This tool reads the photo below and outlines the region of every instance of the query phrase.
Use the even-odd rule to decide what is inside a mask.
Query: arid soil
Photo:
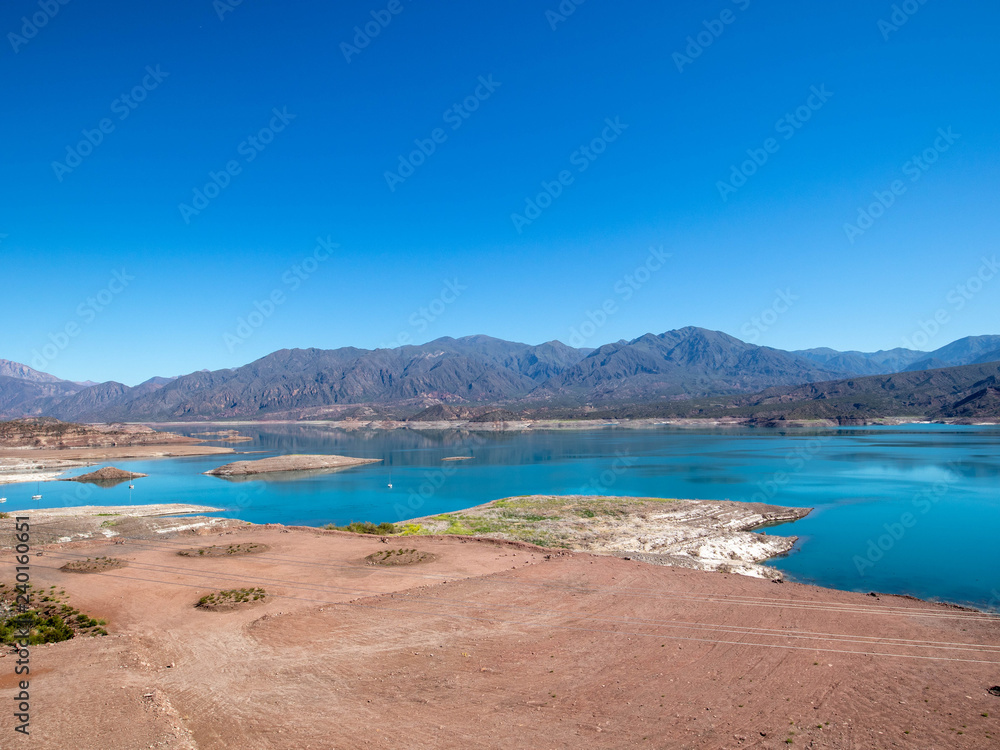
[[[773,579],[781,578],[781,572],[758,563],[789,552],[798,537],[770,536],[752,531],[763,526],[800,519],[809,513],[810,509],[724,501],[613,497],[536,495],[502,499],[461,511],[416,519],[406,523],[418,526],[422,532],[438,534],[468,534],[532,542],[538,545],[628,557],[651,563],[720,571]]]
[[[31,737],[24,747],[115,750],[160,749],[549,748],[983,748],[995,746],[1000,735],[1000,699],[986,692],[1000,677],[1000,618],[899,597],[873,596],[536,547],[522,543],[454,537],[411,537],[405,545],[437,556],[433,561],[405,567],[369,566],[364,558],[385,549],[379,538],[313,529],[245,526],[210,537],[212,544],[267,544],[268,553],[238,557],[178,557],[177,551],[196,542],[191,531],[117,545],[106,539],[49,547],[31,562],[32,583],[65,589],[72,605],[108,622],[109,635],[31,648]],[[213,591],[264,588],[268,599],[247,609],[204,613],[194,605]],[[125,558],[129,567],[95,575],[75,575],[58,569],[67,562],[99,556]],[[15,692],[14,655],[0,657],[0,704],[10,705]],[[2,745],[16,747],[9,711],[0,714]],[[13,576],[13,554],[0,552],[0,578]]]
[[[365,459],[332,455],[286,455],[276,457],[231,463],[204,473],[212,476],[231,477],[248,476],[261,474],[318,470],[343,469],[361,465],[380,462],[382,459]]]

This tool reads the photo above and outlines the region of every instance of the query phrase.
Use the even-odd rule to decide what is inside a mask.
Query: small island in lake
[[[317,470],[338,470],[381,461],[381,459],[369,459],[330,455],[286,455],[276,457],[247,461],[240,461],[228,464],[207,472],[204,474],[222,477],[246,476],[270,473]]]
[[[116,485],[129,480],[149,476],[143,473],[130,472],[119,469],[115,467],[107,466],[92,472],[74,477],[67,478],[63,481],[71,481],[85,483],[92,483],[107,487]]]

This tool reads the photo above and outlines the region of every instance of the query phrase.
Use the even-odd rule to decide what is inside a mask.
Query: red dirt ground
[[[451,538],[412,537],[404,545],[437,555],[434,561],[400,568],[369,566],[363,557],[386,547],[377,538],[314,530],[258,527],[211,537],[211,543],[264,542],[268,553],[235,558],[184,558],[175,551],[192,545],[193,535],[114,546],[101,542],[49,548],[31,564],[33,584],[66,588],[72,606],[108,622],[110,636],[31,648],[31,738],[15,735],[9,709],[0,714],[0,746],[92,750],[147,748],[672,748],[983,748],[1000,746],[1000,700],[985,691],[1000,681],[1000,618],[904,598],[869,596],[580,554],[560,554],[524,545]],[[193,606],[204,593],[239,587],[263,587],[270,595],[264,605],[230,612],[201,612]],[[129,561],[129,567],[87,577],[58,570],[68,560],[109,554]],[[0,657],[0,705],[10,706],[14,693],[13,656]],[[11,554],[0,554],[0,572],[14,570]]]

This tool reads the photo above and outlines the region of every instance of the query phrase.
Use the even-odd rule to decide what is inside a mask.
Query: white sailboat
[[[40,492],[40,482],[36,482],[36,494],[30,499],[37,501],[42,499],[42,495]]]

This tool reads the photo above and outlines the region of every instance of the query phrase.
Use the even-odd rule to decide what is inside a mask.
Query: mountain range
[[[216,419],[407,418],[424,412],[477,415],[502,406],[509,413],[558,409],[596,409],[632,404],[656,406],[656,411],[697,412],[721,408],[733,413],[788,411],[788,404],[799,401],[826,401],[825,410],[849,410],[845,401],[865,376],[900,376],[882,385],[882,390],[913,393],[922,388],[927,398],[906,408],[941,409],[951,397],[989,377],[989,367],[922,379],[904,374],[980,365],[1000,360],[1000,336],[967,337],[932,352],[897,349],[872,353],[818,349],[787,351],[750,344],[721,332],[690,327],[589,349],[574,348],[557,341],[532,346],[484,336],[438,339],[423,345],[371,350],[353,348],[280,350],[239,368],[197,372],[174,378],[153,378],[133,388],[117,382],[95,384],[67,382],[12,361],[0,360],[0,417],[47,416],[67,421],[160,421]],[[698,399],[729,397],[715,406]],[[984,405],[995,398],[987,382]],[[972,417],[979,407],[971,401],[965,409]],[[907,401],[889,401],[894,408]]]

